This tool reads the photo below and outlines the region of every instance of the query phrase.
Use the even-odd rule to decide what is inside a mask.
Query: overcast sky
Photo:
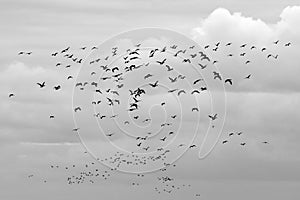
[[[109,199],[180,199],[184,198],[193,199],[296,199],[300,197],[300,161],[299,157],[300,147],[299,127],[300,115],[298,109],[300,105],[299,59],[300,45],[300,2],[295,0],[277,1],[266,0],[254,1],[237,0],[187,1],[174,0],[158,1],[121,0],[103,1],[93,0],[81,1],[77,0],[51,1],[26,0],[22,1],[10,0],[0,0],[0,124],[0,199],[8,199]],[[122,32],[144,27],[152,27],[165,28],[176,31],[193,40],[202,47],[210,45],[205,51],[212,61],[217,60],[218,70],[224,78],[233,78],[233,86],[226,85],[226,117],[222,133],[216,146],[208,157],[202,160],[198,160],[198,155],[201,137],[196,140],[197,148],[190,150],[176,162],[177,166],[164,173],[160,172],[147,174],[142,179],[136,175],[113,172],[108,180],[95,180],[95,184],[68,185],[66,180],[68,176],[76,175],[85,170],[84,165],[95,161],[83,148],[78,137],[73,131],[72,93],[75,80],[67,81],[66,77],[71,74],[75,77],[79,70],[79,65],[74,65],[70,68],[59,70],[55,63],[62,62],[61,58],[51,57],[51,54],[70,46],[73,53],[85,59],[89,51],[83,51],[79,48],[85,46],[89,49]],[[175,179],[174,183],[178,185],[192,184],[171,194],[158,194],[153,188],[164,188],[156,177],[167,175]],[[189,132],[196,121],[192,114],[187,114],[187,119],[182,120],[184,132]],[[147,105],[154,102],[160,103],[161,93],[149,95]],[[242,131],[243,135],[230,138],[228,144],[223,145],[222,140],[228,140],[230,131],[236,133]],[[207,153],[218,135],[212,135],[205,149]],[[79,167],[68,172],[63,168],[74,164]],[[29,56],[18,56],[19,51],[34,52]],[[46,81],[46,88],[40,90],[36,83]],[[52,87],[61,84],[63,90],[54,92]],[[202,103],[204,113],[208,111],[209,103]],[[163,43],[167,41],[148,40],[149,44]],[[216,53],[212,49],[219,41],[221,46]],[[129,145],[126,140],[117,139],[123,146]],[[267,54],[278,55],[277,59],[267,58]],[[103,165],[96,164],[101,171],[108,170]],[[137,80],[133,76],[129,82],[132,86]],[[251,73],[251,79],[245,81],[244,77]],[[59,165],[60,169],[51,169],[51,165]],[[133,187],[131,182],[139,182],[139,186]],[[191,104],[191,100],[187,98],[185,106]],[[224,47],[227,42],[233,43],[230,47]],[[252,45],[257,46],[256,50],[249,50]],[[250,65],[245,65],[245,60],[251,60]],[[247,42],[245,50],[239,47]],[[11,93],[16,94],[11,99],[7,96]],[[55,119],[48,119],[51,114],[55,115]],[[238,55],[246,51],[246,57]],[[151,115],[158,119],[159,113]],[[277,46],[272,42],[279,40]],[[290,47],[284,46],[291,41]],[[265,46],[266,52],[260,52]],[[262,141],[269,141],[266,146]],[[32,179],[27,177],[33,173]],[[177,111],[172,106],[171,111]],[[242,147],[241,142],[247,143]],[[231,52],[234,56],[229,58]]]

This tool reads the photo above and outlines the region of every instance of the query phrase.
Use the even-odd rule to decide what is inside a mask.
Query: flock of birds
[[[219,60],[212,60],[203,51],[190,53],[196,46],[190,46],[184,49],[179,49],[176,43],[168,47],[150,49],[148,53],[148,58],[154,60],[151,62],[146,62],[138,64],[135,62],[143,60],[140,56],[142,51],[141,44],[136,44],[133,49],[127,49],[126,55],[120,56],[124,63],[124,67],[116,66],[109,66],[108,64],[98,65],[103,61],[108,61],[118,55],[118,47],[113,47],[110,55],[104,57],[100,57],[93,60],[87,61],[71,52],[71,46],[56,52],[52,53],[51,57],[61,56],[74,64],[66,64],[62,61],[55,64],[56,67],[61,67],[70,68],[77,64],[81,64],[86,62],[90,65],[95,65],[108,76],[100,77],[99,82],[93,81],[78,82],[74,83],[75,89],[83,90],[88,86],[94,87],[94,92],[101,96],[101,99],[94,100],[90,103],[94,105],[104,104],[107,106],[115,106],[121,104],[120,91],[125,88],[124,77],[127,73],[132,72],[151,65],[157,65],[163,68],[166,72],[171,73],[175,68],[168,62],[169,58],[155,59],[156,55],[170,51],[174,52],[173,56],[181,59],[182,64],[189,64],[197,57],[202,61],[207,63],[198,63],[198,67],[203,70],[210,66],[208,63],[217,64]],[[56,170],[60,169],[71,170],[79,167],[80,169],[85,168],[79,174],[67,176],[66,180],[68,184],[82,184],[87,182],[92,184],[96,182],[97,178],[101,178],[106,181],[111,177],[113,172],[118,170],[121,165],[146,165],[149,160],[153,161],[158,160],[164,161],[171,150],[157,147],[156,151],[161,152],[156,156],[145,156],[139,157],[133,154],[130,156],[118,152],[108,158],[96,160],[103,162],[108,162],[115,165],[115,167],[101,172],[101,169],[96,167],[96,162],[91,162],[87,163],[82,166],[78,166],[74,164],[68,166],[50,165],[50,169]],[[145,87],[139,87],[132,89],[128,89],[128,93],[131,100],[126,111],[132,113],[136,112],[141,108],[142,98],[147,93],[149,88],[152,90],[160,87],[160,80],[155,80],[155,74],[151,73],[144,74],[143,79],[148,82]],[[153,188],[158,193],[172,193],[182,188],[189,187],[192,185],[186,184],[180,185],[176,184],[175,179],[166,175],[156,177],[161,186]],[[136,146],[145,152],[150,150],[150,146],[143,145],[151,136],[151,132],[146,135],[136,137]],[[220,72],[213,71],[213,79],[217,81],[221,81],[230,86],[234,84],[233,78],[223,78]],[[265,53],[269,50],[265,47],[259,47],[247,44],[243,44],[238,47],[243,50],[248,47],[251,50],[259,49],[259,52]],[[161,127],[171,127],[179,116],[179,113],[174,113],[169,116],[171,121],[160,124]],[[93,114],[98,120],[112,119],[117,118],[119,114],[109,115],[105,115],[99,112]],[[184,74],[180,74],[174,77],[168,76],[167,78],[172,85],[187,78]],[[240,136],[244,134],[241,130],[237,132],[230,132],[227,139],[220,141],[223,145],[228,144],[231,138],[235,136]],[[117,85],[115,89],[110,88],[106,89],[101,88],[100,81],[111,81]],[[186,95],[188,93],[185,89],[175,88],[167,91],[178,96]],[[199,94],[209,89],[205,85],[201,84],[200,88],[191,90],[190,95],[194,95]],[[175,135],[175,130],[171,130],[163,137],[159,138],[159,142],[164,142]],[[210,49],[214,52],[218,51],[222,44],[219,42],[213,45],[205,45],[204,49]],[[151,122],[151,118],[142,118],[138,115],[134,115],[133,120],[141,119],[143,123]],[[42,89],[48,86],[45,80],[36,83],[37,87]],[[278,54],[266,53],[266,59],[278,59]],[[176,167],[176,164],[164,163],[165,167],[159,170],[162,172],[166,171],[171,166]],[[205,83],[203,78],[199,78],[192,81],[192,85],[196,86],[200,83]],[[208,117],[212,122],[218,119],[218,113],[211,113]],[[17,54],[20,56],[33,56],[33,52],[22,51]],[[62,89],[61,83],[53,86],[53,91],[58,91]],[[73,111],[78,114],[84,109],[80,106],[76,106]],[[252,78],[252,74],[246,74],[242,79],[248,80]],[[115,137],[115,133],[110,132],[105,134],[108,138]],[[199,107],[190,107],[191,112],[199,112]],[[95,70],[90,72],[90,76],[94,76],[100,72]],[[74,79],[74,75],[68,75],[65,80],[70,80]],[[237,55],[244,58],[247,52],[241,52]],[[9,93],[8,97],[13,99],[16,95],[13,93]],[[140,182],[132,182],[131,186],[139,186]],[[129,120],[124,120],[122,124],[127,125],[131,123]],[[225,48],[234,44],[230,42],[223,45]],[[81,52],[89,49],[85,46],[80,48]],[[71,130],[78,132],[81,127],[76,127]],[[246,146],[248,142],[242,141],[240,146]],[[196,148],[198,144],[192,144],[188,148]],[[53,121],[56,115],[50,114],[49,117]],[[290,42],[283,44],[286,47],[292,46]],[[273,45],[280,45],[280,41],[276,40]],[[180,143],[177,148],[186,146],[186,144]],[[252,61],[246,59],[244,63],[247,65]],[[141,178],[145,176],[143,173],[136,175]],[[162,107],[166,106],[167,102],[161,102]],[[94,46],[89,50],[97,50],[98,48]],[[34,178],[34,174],[30,174],[28,178]],[[269,141],[262,141],[263,144],[269,144]],[[231,52],[228,57],[234,56]],[[198,197],[201,194],[194,194]],[[48,180],[43,180],[46,184]]]

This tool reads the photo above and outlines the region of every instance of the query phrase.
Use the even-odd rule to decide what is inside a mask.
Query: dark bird
[[[168,65],[166,65],[167,71],[172,71],[174,69],[172,68]]]
[[[194,84],[198,84],[197,83],[204,80],[201,78],[196,80],[192,83]]]
[[[195,107],[193,109],[192,107],[192,112],[195,111],[199,112],[199,109]]]
[[[185,90],[181,89],[183,90],[178,91],[178,96],[183,93],[186,94]]]
[[[171,118],[175,119],[177,116],[178,115],[171,115]]]
[[[45,82],[41,82],[43,83],[37,83],[37,86],[38,84],[40,88],[46,87],[45,86]]]
[[[243,48],[248,44],[244,44],[239,47]]]
[[[207,90],[207,87],[202,87],[200,88],[202,92],[203,91]]]
[[[189,148],[193,148],[198,147],[194,144],[192,145],[190,145]]]
[[[110,137],[114,135],[114,133],[109,133],[111,134],[106,134],[106,136]]]
[[[230,42],[225,45],[228,46],[232,44],[231,42]]]
[[[222,80],[221,75],[217,72],[213,71],[214,79],[218,79],[217,78],[220,80]]]
[[[264,142],[261,143],[265,144],[270,144],[268,142],[264,141]]]
[[[289,42],[284,45],[286,46],[290,46],[292,44]]]
[[[78,107],[74,108],[74,110],[75,112],[80,111],[81,111],[81,107]]]
[[[251,62],[251,61],[248,60],[244,63],[247,64]]]
[[[229,132],[229,136],[233,136],[235,134],[231,132],[230,134]]]
[[[67,80],[72,79],[74,77],[70,75],[70,76],[67,77]]]
[[[155,61],[161,65],[163,65],[166,61],[166,57],[164,60],[160,61]]]
[[[228,142],[228,140],[225,140],[221,143],[224,144]]]
[[[167,93],[171,93],[177,91],[179,89],[172,89],[167,91],[169,92]]]
[[[266,48],[264,46],[261,50],[262,52],[266,50]]]
[[[168,77],[171,82],[173,83],[177,81],[177,77],[173,78],[172,77]]]
[[[52,115],[49,116],[50,119],[54,119],[54,116]]]
[[[276,41],[272,43],[277,44],[278,44],[279,40]]]
[[[205,45],[207,46],[204,46],[204,50],[205,49],[209,48],[209,45]]]
[[[183,59],[183,61],[181,62],[185,63],[188,62],[186,63],[191,63],[190,59]]]
[[[213,114],[215,115],[208,115],[208,117],[212,120],[216,120],[217,118],[217,114]]]
[[[149,78],[153,76],[152,74],[148,74],[144,76],[144,80],[145,79]]]
[[[241,146],[243,146],[247,143],[240,143]]]
[[[243,79],[250,79],[251,75],[250,73],[249,75],[248,75]]]
[[[119,68],[117,66],[113,68],[112,67],[112,71],[111,69],[112,73],[115,73],[113,72],[117,70],[118,72]]]
[[[232,79],[229,79],[229,78],[225,80],[225,83],[229,83],[230,85],[234,84],[232,82]]]
[[[167,137],[166,136],[162,138],[160,138],[161,141],[165,141]]]
[[[206,65],[203,65],[199,63],[197,64],[202,68],[200,69],[205,69],[207,67],[207,63]]]
[[[54,90],[58,90],[61,89],[61,86],[59,85],[55,86],[54,85]]]
[[[154,82],[156,83],[150,83],[148,84],[152,87],[157,87],[158,85],[158,81]]]
[[[200,91],[199,91],[195,89],[195,90],[192,91],[191,94],[197,93],[200,94]]]
[[[242,133],[243,132],[238,132],[237,135],[241,135]]]

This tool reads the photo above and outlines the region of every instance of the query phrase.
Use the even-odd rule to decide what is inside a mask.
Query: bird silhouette
[[[81,111],[81,107],[78,107],[74,108],[74,111],[76,112]]]
[[[192,107],[192,112],[195,111],[199,112],[199,109],[195,107],[193,109]]]
[[[217,114],[213,114],[215,115],[208,115],[208,117],[212,120],[216,120],[217,118]]]
[[[166,61],[167,59],[166,58],[161,61],[155,61],[161,65],[163,65]]]
[[[229,83],[230,85],[234,84],[232,83],[232,79],[229,78],[225,80],[225,83]]]
[[[178,91],[178,96],[180,96],[180,94],[186,94],[185,90],[181,89],[183,90]]]
[[[40,88],[46,87],[45,86],[45,82],[41,82],[43,83],[37,83],[37,86],[38,84]]]
[[[158,81],[154,82],[156,83],[150,83],[148,84],[152,87],[157,87],[158,85]]]

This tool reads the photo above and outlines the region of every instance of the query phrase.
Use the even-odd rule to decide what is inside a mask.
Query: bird
[[[163,65],[167,59],[166,58],[161,61],[155,61],[161,65]]]
[[[229,132],[229,136],[231,136],[235,134],[231,132],[230,134]]]
[[[244,132],[238,132],[237,135],[240,135]]]
[[[246,143],[240,143],[241,146],[245,146]]]
[[[168,65],[166,65],[167,69],[167,71],[172,71],[174,69],[172,68]]]
[[[106,134],[106,136],[110,137],[114,135],[114,133],[109,133],[111,134]]]
[[[217,79],[222,80],[220,73],[213,71],[214,79],[215,79],[219,78]]]
[[[171,118],[175,119],[177,116],[178,115],[171,115]]]
[[[15,96],[13,93],[11,93],[8,95],[10,99],[12,97]]]
[[[58,90],[61,89],[61,86],[59,85],[55,86],[54,85],[54,90]]]
[[[229,43],[228,43],[224,46],[228,46],[232,44],[230,41]]]
[[[49,118],[52,119],[54,118],[54,115],[50,115]]]
[[[251,75],[250,73],[249,75],[248,75],[243,79],[250,79]]]
[[[215,115],[208,115],[208,117],[212,120],[216,120],[217,118],[217,114],[213,114]]]
[[[224,140],[223,142],[222,140],[222,144],[224,144],[228,142],[228,140]]]
[[[38,82],[37,85],[39,85],[40,89],[41,88],[45,87],[45,81],[41,83]]]
[[[67,77],[67,80],[72,79],[74,77],[70,75],[70,76]]]
[[[184,62],[188,63],[191,63],[190,59],[183,59],[182,63],[183,62],[186,63]]]
[[[244,63],[247,64],[251,62],[251,61],[248,60]]]
[[[148,74],[144,76],[144,80],[145,79],[149,78],[153,76],[152,74]]]
[[[165,141],[167,137],[166,136],[162,138],[160,138],[161,141]]]
[[[192,91],[191,94],[197,93],[200,94],[200,91],[195,89],[195,90]]]
[[[181,89],[183,90],[178,91],[178,96],[181,96],[179,95],[183,93],[186,94],[185,90]]]
[[[292,44],[289,42],[284,45],[286,46],[290,46]]]
[[[195,111],[199,112],[199,109],[195,107],[193,109],[192,107],[192,112]]]
[[[272,43],[277,44],[278,44],[279,40],[276,41]]]
[[[168,77],[171,82],[173,83],[177,81],[177,77],[173,78],[172,77]]]
[[[200,88],[202,92],[203,91],[207,90],[207,87],[202,87]]]
[[[207,63],[206,65],[203,65],[199,63],[197,64],[202,68],[200,69],[205,69],[207,67]]]
[[[193,83],[194,85],[201,81],[203,81],[203,79],[202,78],[195,80]]]
[[[243,48],[248,44],[244,44],[239,47]]]
[[[264,144],[268,144],[268,142],[264,141],[265,142],[261,142]]]
[[[152,87],[157,87],[158,85],[158,81],[154,82],[156,83],[150,83],[148,84]]]
[[[74,108],[74,110],[75,112],[80,111],[81,111],[81,107],[78,107]]]
[[[225,80],[225,83],[229,83],[230,85],[234,84],[232,83],[232,79],[229,78]]]

